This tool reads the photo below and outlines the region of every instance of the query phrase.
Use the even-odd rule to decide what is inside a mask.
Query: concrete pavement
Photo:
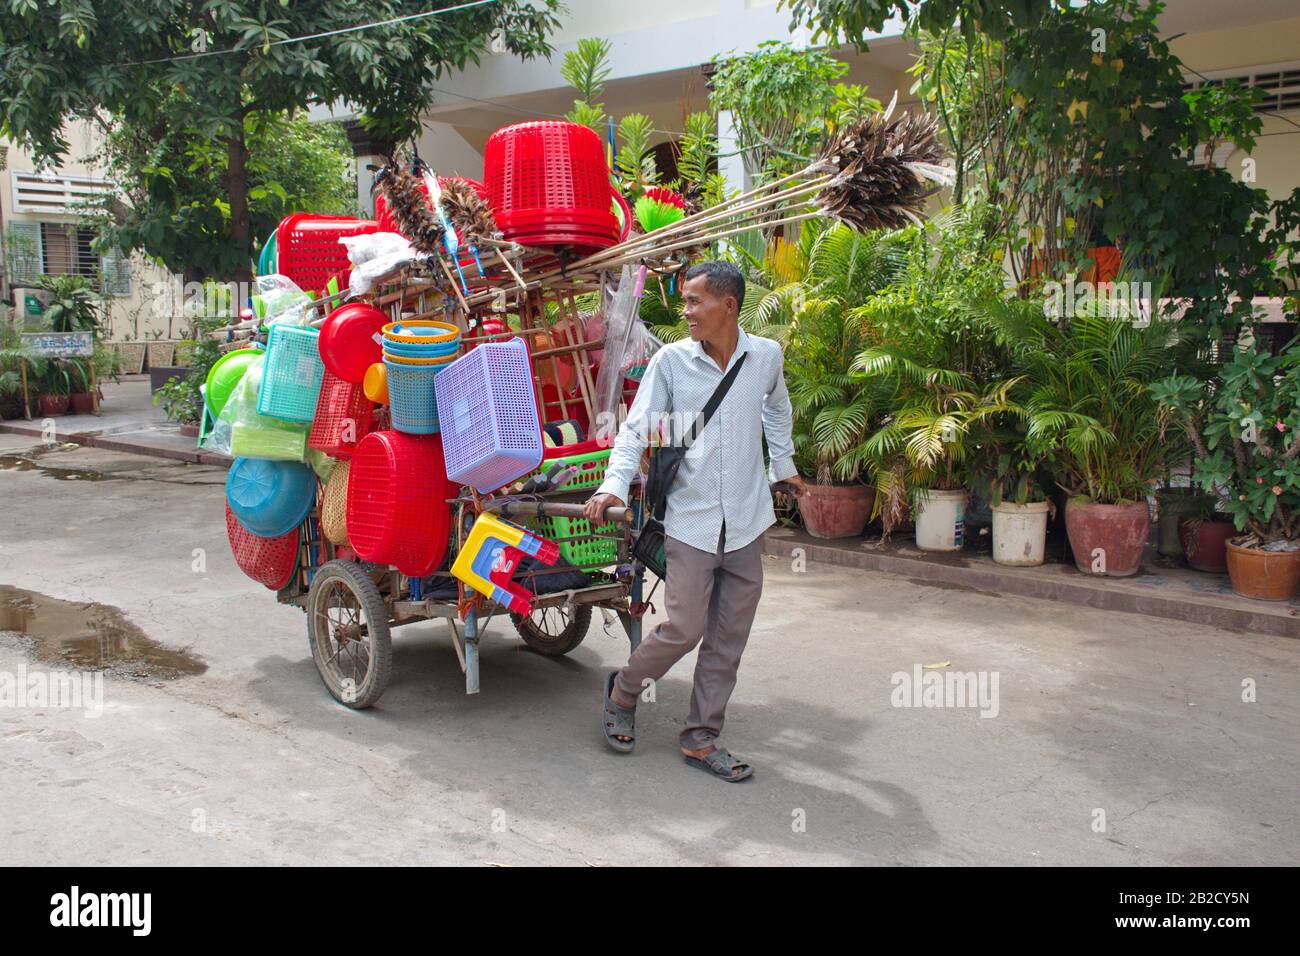
[[[673,747],[689,701],[691,656],[659,683],[657,703],[639,709],[637,753],[627,758],[605,750],[597,729],[601,677],[626,657],[626,639],[594,622],[585,643],[565,659],[530,654],[503,621],[494,620],[482,647],[483,693],[468,698],[444,625],[416,624],[395,631],[394,682],[375,709],[355,713],[334,703],[319,682],[307,647],[304,616],[240,574],[229,555],[222,518],[224,469],[79,447],[33,452],[30,437],[0,434],[0,583],[61,599],[116,607],[151,640],[201,659],[205,672],[173,679],[108,677],[101,717],[56,708],[0,707],[0,854],[8,863],[136,863],[787,864],[1294,864],[1300,844],[1300,645],[1291,639],[912,582],[904,577],[768,556],[766,588],[724,734],[725,743],[758,768],[754,781],[732,786],[686,767]],[[997,676],[996,717],[973,707],[894,706],[935,701],[900,689],[919,672]],[[0,635],[0,673],[49,670],[22,637]]]

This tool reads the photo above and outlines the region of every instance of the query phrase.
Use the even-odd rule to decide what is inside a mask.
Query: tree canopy
[[[127,129],[148,130],[183,96],[187,104],[189,137],[227,155],[223,179],[229,205],[230,241],[238,261],[233,278],[247,276],[251,262],[248,138],[257,116],[286,116],[311,105],[344,103],[356,110],[373,138],[392,144],[413,136],[435,95],[433,84],[450,71],[476,63],[495,38],[506,51],[525,58],[550,53],[547,36],[557,23],[558,0],[407,0],[326,0],[317,3],[282,0],[136,0],[127,4],[105,0],[11,0],[0,7],[0,132],[32,151],[39,162],[58,163],[70,148],[63,131],[66,120],[85,117]]]
[[[140,251],[190,280],[228,276],[237,272],[243,252],[230,242],[230,204],[224,183],[228,152],[188,127],[189,99],[177,93],[148,127],[120,125],[107,131],[98,158],[120,189],[102,195],[87,212],[103,246]],[[257,113],[245,120],[245,141],[249,151],[247,173],[250,234],[264,243],[279,221],[291,212],[305,210],[328,215],[356,215],[356,186],[351,147],[340,123],[311,121],[303,111],[296,115]]]
[[[1068,7],[1070,0],[924,0],[920,3],[916,0],[780,0],[780,5],[791,10],[794,26],[807,25],[820,37],[841,38],[863,49],[867,46],[864,37],[865,33],[881,31],[886,21],[896,16],[906,21],[914,16],[922,29],[941,30],[960,21],[965,31],[979,30],[998,39],[1014,27],[1026,27],[1038,21],[1054,7]]]

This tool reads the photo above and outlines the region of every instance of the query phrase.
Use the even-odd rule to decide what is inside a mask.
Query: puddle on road
[[[224,485],[224,480],[211,482],[194,480],[167,479],[139,471],[108,473],[93,470],[45,464],[39,460],[48,451],[71,449],[79,449],[83,446],[74,445],[56,446],[18,454],[0,455],[0,471],[39,471],[42,476],[64,481],[75,480],[95,482],[106,481],[137,481],[180,485],[191,487]]]
[[[0,455],[0,470],[29,471],[39,470],[43,476],[53,478],[57,480],[74,480],[97,481],[110,480],[110,476],[91,470],[61,468],[43,465],[29,457],[18,455]]]
[[[44,663],[90,669],[103,669],[116,676],[153,680],[169,680],[206,671],[206,665],[186,653],[165,648],[149,638],[117,608],[93,602],[85,604],[66,601],[6,585],[0,585],[0,631],[12,631],[26,638],[35,659]]]

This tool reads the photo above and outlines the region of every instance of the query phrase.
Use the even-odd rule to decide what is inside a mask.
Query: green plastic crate
[[[554,469],[556,465],[579,465],[580,471],[564,484],[552,491],[573,491],[598,487],[604,479],[611,449],[603,449],[595,452],[556,458],[544,459],[538,469],[517,480],[521,483]]]
[[[581,566],[607,566],[617,562],[618,540],[599,538],[588,538],[584,540],[557,540],[569,537],[592,536],[591,524],[585,519],[575,519],[547,516],[536,521],[534,527],[539,536],[556,539],[561,556],[571,564]],[[540,468],[521,480],[526,480],[536,474],[554,469],[556,465],[579,465],[580,471],[555,491],[571,491],[596,488],[603,482],[610,453],[608,448],[596,452],[544,460]],[[618,535],[617,523],[610,522],[599,527],[595,534]]]
[[[575,566],[594,566],[603,567],[614,564],[617,560],[618,541],[613,539],[584,537],[593,534],[588,519],[573,519],[548,516],[536,520],[532,528],[539,536],[556,540],[561,556]],[[610,522],[598,527],[596,534],[618,535],[617,523]],[[578,536],[580,540],[561,540],[572,536]]]

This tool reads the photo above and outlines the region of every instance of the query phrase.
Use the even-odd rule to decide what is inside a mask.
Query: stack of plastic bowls
[[[434,383],[435,375],[458,357],[460,349],[460,331],[455,325],[430,320],[410,320],[386,325],[383,329],[383,362],[387,383],[387,392],[394,430],[410,434],[433,434],[439,431]]]

